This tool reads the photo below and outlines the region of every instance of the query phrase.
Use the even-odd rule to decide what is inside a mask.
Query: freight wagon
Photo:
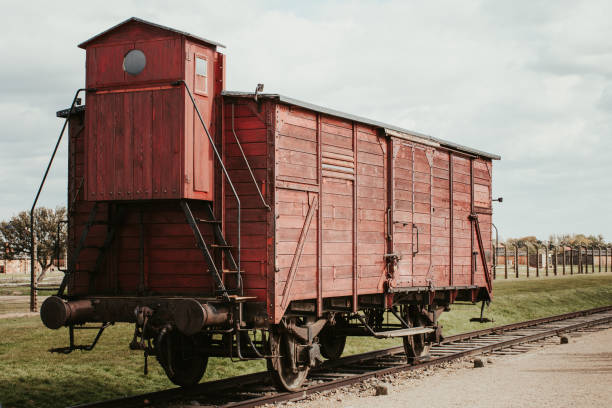
[[[263,358],[280,389],[299,390],[309,370],[323,358],[333,359],[341,356],[347,336],[402,337],[409,362],[426,356],[429,346],[442,338],[437,317],[455,301],[491,301],[491,195],[492,163],[498,156],[383,123],[329,109],[276,94],[263,94],[260,85],[254,93],[225,91],[225,59],[221,44],[133,17],[79,45],[86,50],[86,87],[78,92],[70,108],[57,113],[68,122],[69,140],[68,181],[68,268],[58,293],[44,301],[40,318],[48,328],[69,327],[70,345],[53,351],[65,352],[94,347],[75,344],[74,331],[99,323],[98,337],[111,322],[130,322],[136,326],[131,348],[156,357],[172,382],[185,387],[199,382],[211,355],[242,359]],[[84,93],[86,106],[78,101]]]

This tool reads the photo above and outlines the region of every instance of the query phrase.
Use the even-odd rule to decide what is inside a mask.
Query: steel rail
[[[612,305],[542,318],[449,336],[432,349],[432,353],[440,352],[444,353],[444,347],[448,348],[447,354],[412,365],[394,362],[391,367],[381,365],[379,369],[370,369],[357,364],[398,355],[405,353],[402,346],[388,348],[345,357],[333,361],[329,360],[316,369],[311,371],[311,377],[316,377],[336,368],[341,372],[348,366],[353,365],[354,375],[346,376],[326,382],[308,385],[302,390],[295,392],[258,393],[265,395],[253,396],[258,392],[249,391],[247,386],[263,384],[268,378],[268,372],[261,372],[202,383],[187,389],[175,388],[128,397],[72,406],[73,408],[135,407],[193,398],[210,398],[222,401],[219,405],[224,407],[243,408],[300,399],[307,395],[349,385],[371,378],[384,376],[404,371],[411,371],[434,366],[463,358],[495,351],[539,340],[566,332],[574,331],[612,321],[612,312],[599,317],[593,315],[612,311]],[[500,335],[507,332],[518,331],[525,329],[527,333],[520,334],[516,333],[510,338],[471,344],[471,340],[478,339],[488,335]],[[556,325],[551,328],[541,328],[537,331],[537,326],[566,321],[573,319],[580,319],[563,326]],[[233,393],[237,398],[223,397],[224,390]],[[586,320],[582,319],[588,316],[593,317]]]

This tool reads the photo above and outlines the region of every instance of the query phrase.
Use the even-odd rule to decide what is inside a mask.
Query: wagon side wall
[[[478,214],[485,253],[489,257],[491,218],[491,161],[473,157],[429,144],[386,137],[376,128],[279,102],[277,106],[274,136],[275,174],[274,196],[275,226],[274,321],[280,320],[291,301],[316,299],[317,311],[322,309],[323,299],[333,297],[352,297],[354,308],[359,295],[384,293],[386,285],[404,288],[433,286],[437,288],[486,286],[480,252],[470,214]],[[395,276],[387,276],[385,256],[388,252],[388,238],[393,240],[392,250],[399,252],[401,259]],[[394,224],[389,228],[387,211],[390,207]]]
[[[323,298],[349,296],[355,298],[359,295],[382,292],[385,273],[384,255],[386,247],[385,224],[386,198],[386,141],[377,134],[377,129],[350,121],[278,103],[274,140],[276,174],[275,179],[276,248],[274,284],[275,321],[279,321],[291,300],[316,299],[320,311]]]

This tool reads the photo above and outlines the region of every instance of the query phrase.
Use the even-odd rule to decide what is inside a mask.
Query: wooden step
[[[232,248],[232,246],[230,245],[212,244],[210,244],[210,248],[228,249]]]
[[[216,224],[220,224],[223,222],[219,220],[201,219],[199,218],[195,220],[198,222],[205,223]]]

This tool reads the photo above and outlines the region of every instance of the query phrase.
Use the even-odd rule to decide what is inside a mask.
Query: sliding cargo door
[[[391,248],[389,261],[391,270],[389,283],[391,287],[399,288],[412,286],[413,272],[414,235],[413,230],[413,169],[414,149],[411,145],[396,139],[391,139],[392,148],[390,150],[392,154],[390,166],[389,189],[390,203],[389,216],[390,214],[388,229],[390,230]]]
[[[428,286],[435,283],[433,274],[432,261],[431,229],[432,221],[432,192],[433,180],[432,176],[433,154],[433,149],[427,149],[416,147],[414,148],[413,185],[414,196],[413,207],[413,231],[416,241],[414,245],[413,270],[413,286]]]
[[[433,151],[427,150],[423,147],[397,139],[391,139],[392,155],[390,167],[390,186],[389,199],[390,205],[389,234],[391,251],[389,255],[395,257],[395,262],[390,258],[391,278],[389,283],[391,287],[398,289],[416,286],[428,286],[428,280],[432,280],[431,273],[431,225],[432,169]]]

